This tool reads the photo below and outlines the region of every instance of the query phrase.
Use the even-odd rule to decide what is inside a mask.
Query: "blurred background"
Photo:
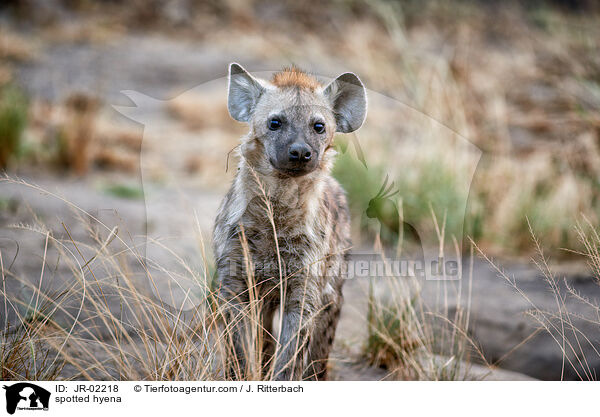
[[[163,235],[189,227],[172,212],[172,178],[191,192],[203,236],[208,239],[217,207],[235,172],[234,150],[246,128],[228,116],[226,105],[227,64],[237,61],[251,72],[266,73],[294,64],[326,80],[348,70],[359,75],[369,90],[370,105],[367,122],[354,138],[335,138],[340,154],[333,173],[347,191],[352,213],[355,248],[371,248],[383,225],[395,222],[399,210],[415,229],[436,236],[434,217],[468,254],[467,238],[472,238],[485,253],[498,257],[544,301],[544,286],[533,282],[540,275],[527,265],[536,248],[530,228],[555,267],[590,297],[598,293],[581,252],[587,248],[575,225],[598,227],[600,216],[600,9],[594,1],[441,1],[337,0],[329,2],[169,0],[165,1],[9,0],[0,4],[0,169],[40,185],[130,233]],[[481,301],[478,333],[491,361],[502,359],[506,367],[541,378],[558,378],[561,358],[545,338],[513,362],[504,355],[536,331],[522,316],[528,305],[505,302],[506,290],[489,268],[475,266],[478,291],[498,297]],[[0,243],[7,254],[18,240],[21,253],[39,253],[23,261],[22,269],[39,276],[41,242],[14,237],[7,226],[32,219],[32,211],[52,229],[64,234],[67,206],[50,204],[39,190],[25,192],[18,184],[0,184]],[[367,211],[388,177],[395,195],[392,210]],[[73,234],[85,234],[73,220]]]
[[[362,218],[370,197],[376,195],[387,173],[393,178],[403,200],[404,211],[417,222],[430,222],[429,204],[446,207],[449,226],[465,217],[467,233],[493,253],[523,256],[533,249],[525,217],[548,249],[581,247],[572,226],[583,215],[597,225],[600,165],[599,141],[600,73],[598,10],[588,1],[491,2],[463,1],[451,4],[439,1],[413,2],[372,1],[296,2],[239,1],[209,2],[185,0],[139,2],[87,1],[4,1],[0,13],[1,150],[0,165],[11,172],[64,178],[85,177],[100,181],[105,192],[131,198],[141,195],[138,180],[142,129],[114,111],[110,105],[132,105],[120,91],[135,90],[158,99],[169,100],[164,137],[151,139],[156,153],[171,153],[169,170],[182,170],[201,187],[222,192],[229,182],[223,180],[226,153],[236,145],[245,128],[227,116],[224,90],[182,95],[191,88],[225,76],[228,63],[237,61],[252,71],[272,71],[293,63],[320,76],[333,77],[346,70],[358,73],[370,90],[392,98],[446,126],[446,136],[456,132],[483,152],[468,198],[466,217],[454,202],[465,199],[452,190],[456,175],[431,155],[408,173],[402,167],[408,140],[416,135],[412,120],[391,120],[382,108],[370,107],[368,124],[359,135],[370,172],[354,176],[356,157],[341,158],[335,173],[348,189],[356,220]],[[396,122],[394,137],[380,132]],[[159,180],[161,167],[156,166],[155,175]],[[360,184],[351,184],[352,178],[360,178]]]

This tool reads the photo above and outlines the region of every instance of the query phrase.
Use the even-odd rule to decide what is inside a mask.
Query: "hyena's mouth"
[[[278,163],[270,157],[269,161],[271,165],[278,173],[288,177],[298,177],[306,175],[314,171],[319,164],[315,163],[303,164],[294,164],[290,163],[283,165],[276,164]]]

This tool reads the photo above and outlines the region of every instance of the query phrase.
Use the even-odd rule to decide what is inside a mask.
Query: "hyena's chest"
[[[266,283],[278,283],[282,277],[293,280],[303,277],[319,275],[324,266],[322,261],[327,259],[327,237],[322,233],[314,233],[311,224],[294,222],[290,219],[275,219],[272,224],[270,219],[248,222],[244,229],[244,234],[247,241],[247,257],[252,259],[251,263],[257,282],[262,281]]]

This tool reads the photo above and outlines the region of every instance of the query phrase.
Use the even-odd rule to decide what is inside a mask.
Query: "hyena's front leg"
[[[217,260],[217,271],[220,283],[219,296],[220,308],[225,320],[225,329],[224,336],[226,340],[227,354],[225,366],[228,378],[237,380],[245,378],[247,361],[246,357],[247,353],[248,327],[246,318],[249,304],[247,284],[243,278],[243,273],[235,256],[224,256]]]
[[[311,339],[308,348],[308,355],[307,365],[303,375],[303,380],[326,380],[328,368],[328,357],[335,338],[335,334],[341,310],[342,300],[341,285],[332,299],[327,301],[317,314],[315,318],[315,325]]]
[[[285,301],[282,305],[283,312],[281,333],[279,337],[279,344],[276,354],[273,378],[280,381],[301,380],[305,368],[307,363],[307,349],[314,326],[314,302],[307,297],[302,285],[301,287],[292,288]]]
[[[272,366],[273,356],[275,352],[276,341],[273,335],[273,327],[272,325],[276,307],[272,302],[268,301],[264,303],[262,315],[262,360],[263,376],[268,373]]]
[[[240,380],[244,379],[246,372],[246,353],[247,328],[246,321],[244,317],[245,311],[244,303],[237,298],[233,297],[222,297],[223,312],[225,319],[225,332],[227,355],[225,363],[227,375],[227,379]]]

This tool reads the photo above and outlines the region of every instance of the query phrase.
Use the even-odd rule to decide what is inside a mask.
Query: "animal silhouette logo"
[[[31,383],[17,383],[9,386],[4,386],[6,398],[6,407],[7,413],[11,415],[14,414],[17,409],[34,410],[48,410],[51,393],[45,389]]]
[[[399,193],[399,190],[393,191],[394,186],[394,182],[391,182],[388,187],[389,176],[386,177],[378,193],[369,202],[366,212],[368,218],[377,219],[380,226],[380,235],[383,240],[394,235],[398,235],[400,216],[397,204],[392,199],[392,197]]]

